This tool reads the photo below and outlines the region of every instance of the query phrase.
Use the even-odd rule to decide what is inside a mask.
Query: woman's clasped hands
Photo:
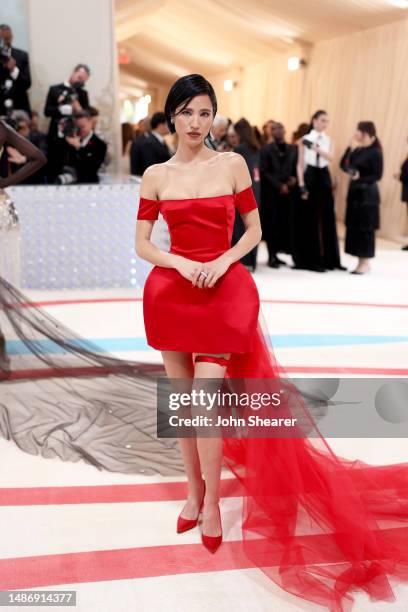
[[[176,268],[179,273],[186,279],[191,281],[192,285],[201,288],[212,288],[220,277],[227,271],[232,262],[225,254],[223,254],[215,259],[207,262],[200,262],[181,257]]]

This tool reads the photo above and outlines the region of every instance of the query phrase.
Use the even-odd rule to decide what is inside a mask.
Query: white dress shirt
[[[312,149],[305,146],[304,149],[304,167],[311,166],[323,168],[329,166],[329,161],[321,155],[319,155]],[[329,136],[323,132],[319,132],[313,128],[308,134],[303,138],[317,144],[321,149],[329,153],[331,148],[331,140]]]

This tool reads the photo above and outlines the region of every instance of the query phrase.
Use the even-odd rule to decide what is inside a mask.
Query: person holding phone
[[[298,154],[297,173],[300,197],[297,208],[296,216],[301,218],[303,229],[300,244],[293,244],[295,267],[320,272],[337,269],[346,269],[341,265],[336,224],[332,183],[329,168],[329,164],[333,157],[331,139],[325,132],[329,122],[328,114],[323,110],[318,110],[312,117],[309,131],[298,143]]]
[[[383,157],[381,144],[377,136],[375,126],[372,121],[360,121],[353,137],[340,162],[340,168],[350,176],[350,182],[347,197],[347,204],[345,220],[346,228],[345,252],[358,257],[358,264],[351,274],[363,274],[369,271],[369,260],[375,256],[375,231],[380,227],[380,195],[377,182],[381,179],[383,171]],[[357,142],[357,147],[352,148],[353,142]]]

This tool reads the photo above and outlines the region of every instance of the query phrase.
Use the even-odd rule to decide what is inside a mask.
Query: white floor
[[[91,496],[97,487],[114,492],[117,485],[161,484],[183,479],[124,475],[101,472],[88,465],[68,463],[25,454],[8,441],[0,439],[0,487],[14,490],[2,493],[0,505],[0,589],[29,588],[77,591],[77,611],[111,612],[135,610],[189,612],[246,610],[279,612],[320,609],[280,590],[257,569],[234,569],[224,552],[226,570],[210,564],[199,572],[189,559],[184,573],[175,573],[159,560],[174,551],[175,559],[185,544],[187,555],[201,550],[199,530],[180,535],[175,535],[175,521],[184,501],[144,501],[35,503],[36,495],[46,495],[70,487],[83,487]],[[262,306],[278,359],[290,373],[317,376],[367,375],[390,376],[395,370],[408,373],[408,253],[389,243],[381,242],[371,272],[363,277],[338,271],[322,274],[292,270],[284,266],[276,271],[266,267],[264,245],[260,253],[260,265],[254,277],[261,295]],[[143,360],[160,361],[160,354],[142,345],[144,335],[141,301],[81,303],[84,298],[137,298],[135,291],[29,292],[33,300],[80,300],[75,304],[57,304],[46,307],[49,312],[80,333],[97,342],[111,341],[116,353]],[[406,461],[406,439],[381,440],[379,454],[379,440],[331,440],[334,450],[344,456],[358,457],[373,464]],[[408,585],[398,585],[395,590],[398,598],[396,603],[371,603],[363,593],[356,593],[355,611],[408,612]],[[239,540],[240,497],[224,497],[221,502],[225,543]],[[143,569],[132,565],[131,558],[138,559],[141,546],[153,551],[149,577],[137,577]],[[68,582],[72,563],[84,563],[78,573],[79,582]],[[8,505],[7,494],[24,493],[25,501]],[[354,259],[344,255],[343,262],[350,267]],[[106,561],[97,554],[110,551]]]

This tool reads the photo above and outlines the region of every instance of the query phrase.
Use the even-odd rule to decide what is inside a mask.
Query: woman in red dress
[[[358,588],[366,590],[371,600],[395,600],[388,576],[408,580],[408,465],[374,466],[336,456],[318,429],[302,396],[276,363],[266,328],[260,313],[258,292],[251,275],[238,260],[259,242],[261,235],[259,218],[247,168],[242,157],[233,153],[215,153],[204,145],[217,109],[216,99],[212,86],[201,75],[189,75],[176,81],[170,90],[165,107],[169,128],[178,135],[178,148],[171,161],[148,168],[143,176],[136,237],[137,254],[155,265],[145,283],[143,302],[147,344],[161,351],[167,375],[174,381],[239,378],[249,389],[248,379],[262,379],[262,391],[284,388],[287,395],[286,410],[300,422],[293,437],[179,438],[190,493],[176,525],[179,533],[196,526],[202,509],[202,542],[210,552],[216,552],[222,540],[222,527],[218,504],[221,462],[233,472],[243,489],[242,542],[228,542],[232,555],[244,556],[285,590],[334,611],[343,611],[354,600],[350,592]],[[160,250],[150,242],[152,227],[160,211],[169,226],[171,245],[169,253]],[[241,213],[246,231],[234,248],[230,247],[235,208]]]
[[[248,353],[251,349],[259,315],[259,298],[256,286],[250,274],[239,260],[260,242],[261,231],[257,204],[252,191],[249,172],[242,156],[233,152],[219,153],[208,148],[203,142],[209,133],[217,110],[214,90],[200,75],[192,75],[175,83],[169,94],[165,109],[170,131],[178,134],[178,149],[168,162],[152,166],[143,174],[136,245],[137,254],[155,265],[145,284],[143,301],[146,332],[149,345],[162,351],[165,368],[169,378],[223,378],[231,353]],[[189,495],[178,522],[178,532],[195,526],[201,505],[203,518],[203,543],[214,552],[221,542],[221,527],[218,507],[222,449],[222,438],[180,438],[179,442],[189,483]],[[160,251],[149,241],[153,223],[160,211],[168,223],[171,236],[171,252]],[[246,231],[242,239],[230,249],[236,206],[245,220]]]

